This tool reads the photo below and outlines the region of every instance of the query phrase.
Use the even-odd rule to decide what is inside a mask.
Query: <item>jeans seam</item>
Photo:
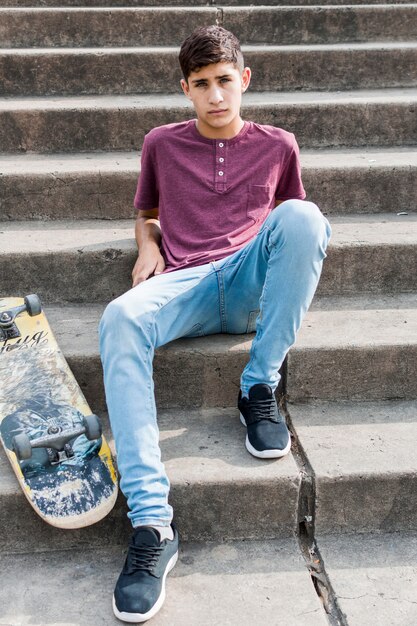
[[[227,320],[225,307],[224,288],[224,284],[222,270],[217,270],[217,278],[219,297],[219,306],[221,325],[221,333],[225,333],[227,329]]]

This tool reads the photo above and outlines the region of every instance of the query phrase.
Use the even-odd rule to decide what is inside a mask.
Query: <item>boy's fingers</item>
[[[164,260],[162,256],[159,257],[155,270],[155,275],[158,274],[162,273],[165,268],[165,264]]]
[[[143,267],[141,268],[135,268],[133,272],[132,273],[133,282],[133,286],[135,286],[141,282],[143,282],[149,277],[152,272],[153,271]]]

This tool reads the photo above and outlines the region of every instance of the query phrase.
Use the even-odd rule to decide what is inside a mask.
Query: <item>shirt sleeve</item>
[[[148,135],[146,135],[143,143],[141,159],[141,170],[134,200],[134,207],[138,210],[150,210],[158,207],[159,203],[159,193],[154,146]]]
[[[293,143],[290,152],[279,179],[275,194],[275,199],[283,201],[289,199],[305,199],[306,195],[301,178],[301,167],[299,155],[299,148],[294,136],[293,137]]]

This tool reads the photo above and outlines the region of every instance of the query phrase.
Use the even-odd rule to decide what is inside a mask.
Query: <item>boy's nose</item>
[[[210,95],[210,103],[213,104],[217,104],[223,101],[223,98],[221,92],[218,88],[215,88],[211,90]]]

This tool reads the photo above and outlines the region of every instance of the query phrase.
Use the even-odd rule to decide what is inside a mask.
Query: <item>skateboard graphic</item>
[[[81,390],[57,344],[37,296],[31,295],[24,298],[0,298],[0,439],[24,493],[34,509],[45,521],[54,526],[68,529],[79,528],[95,523],[107,515],[115,504],[118,489],[116,472],[109,447],[102,433],[99,418],[92,413]]]

